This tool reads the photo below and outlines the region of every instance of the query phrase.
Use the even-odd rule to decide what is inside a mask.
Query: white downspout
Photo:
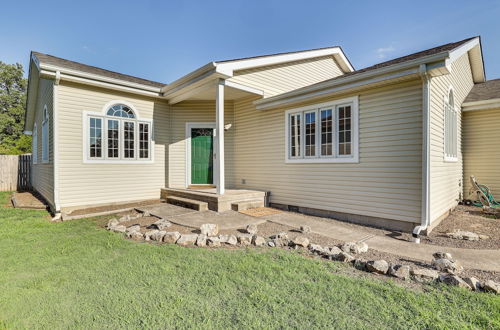
[[[58,110],[58,90],[61,77],[60,71],[57,71],[55,75],[55,79],[53,87],[53,121],[52,125],[53,133],[53,175],[54,183],[53,181],[54,194],[55,214],[51,221],[57,221],[61,219],[60,205],[59,196],[59,143],[58,139],[59,133]]]
[[[425,64],[421,64],[419,68],[419,73],[422,79],[423,83],[422,115],[423,119],[422,132],[423,136],[422,151],[422,196],[421,219],[421,224],[415,227],[412,235],[416,244],[420,243],[420,233],[426,230],[430,223],[430,113],[430,92],[431,78],[427,71],[427,68]]]

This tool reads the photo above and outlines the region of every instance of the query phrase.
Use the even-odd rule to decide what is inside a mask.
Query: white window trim
[[[38,162],[38,130],[37,125],[35,122],[32,134],[32,160],[33,164],[37,164]]]
[[[108,102],[103,108],[102,112],[98,112],[86,111],[82,112],[83,134],[83,143],[82,158],[84,164],[150,164],[154,163],[154,149],[155,151],[154,129],[153,120],[140,118],[138,112],[130,103],[119,100]],[[103,120],[102,126],[103,132],[102,139],[102,152],[100,158],[90,158],[89,153],[89,124],[91,116],[93,118],[98,118]],[[119,141],[119,158],[107,158],[107,147],[108,143],[107,138],[107,127],[108,119],[117,120],[120,122]],[[127,159],[123,158],[123,149],[122,145],[123,141],[123,131],[122,129],[123,121],[130,121],[134,122],[134,159]],[[150,151],[148,160],[139,158],[139,123],[148,123],[150,130],[149,135]],[[135,117],[134,119],[108,116],[107,117],[106,113],[110,106],[115,104],[123,104],[129,107],[134,111]]]
[[[443,96],[443,156],[444,162],[453,163],[458,162],[459,146],[459,130],[458,119],[461,114],[459,108],[457,108],[455,104],[453,106],[453,110],[456,115],[456,129],[457,131],[455,145],[456,143],[456,155],[448,155],[446,152],[447,141],[446,138],[446,115],[447,107],[449,104],[449,96],[450,92],[453,92],[454,103],[456,98],[455,92],[453,86],[450,85],[447,91],[447,94]]]
[[[186,162],[185,160],[186,168],[185,167],[186,178],[185,187],[188,188],[191,184],[191,130],[194,128],[211,128],[214,130],[213,143],[217,143],[216,140],[216,122],[187,122],[185,130],[185,148],[186,152],[185,156]],[[218,174],[217,170],[214,165],[213,174],[213,183],[206,186],[212,186],[217,182]],[[204,186],[200,184],[196,185]],[[214,163],[215,165],[215,158]],[[215,155],[215,149],[214,152]]]
[[[334,101],[311,105],[292,109],[285,111],[285,163],[359,163],[359,97],[355,96],[349,98],[339,99]],[[337,143],[338,137],[336,136],[338,123],[337,118],[337,106],[352,105],[351,118],[351,156],[345,156],[343,155],[337,156]],[[333,127],[333,137],[332,141],[333,147],[332,156],[321,156],[320,153],[320,124],[318,124],[320,110],[325,110],[330,107],[333,112],[333,120],[335,121]],[[304,157],[305,153],[305,129],[305,119],[304,112],[317,111],[316,119],[317,123],[316,134],[316,157]],[[290,152],[291,148],[289,144],[289,120],[290,114],[302,112],[301,125],[301,153],[300,157],[290,157]]]
[[[42,121],[42,163],[49,163],[50,159],[50,143],[49,138],[50,126],[49,113],[48,115],[47,105],[44,105],[44,107]]]

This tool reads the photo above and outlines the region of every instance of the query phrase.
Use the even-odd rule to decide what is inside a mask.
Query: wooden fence
[[[25,191],[31,189],[31,157],[30,153],[25,155],[0,155],[0,191]]]

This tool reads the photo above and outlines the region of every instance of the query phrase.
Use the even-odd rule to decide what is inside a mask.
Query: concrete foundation
[[[420,224],[418,223],[408,222],[383,218],[359,215],[334,211],[317,209],[305,207],[289,205],[274,203],[270,203],[270,206],[282,210],[301,213],[309,215],[334,219],[347,222],[385,229],[406,232],[412,232],[413,228]]]

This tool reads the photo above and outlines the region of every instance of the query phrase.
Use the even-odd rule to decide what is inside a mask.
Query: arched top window
[[[126,118],[135,118],[135,114],[131,108],[125,105],[121,104],[118,104],[114,105],[108,109],[106,114],[109,116],[112,116]]]
[[[101,113],[88,113],[84,126],[86,138],[86,161],[115,162],[130,162],[141,161],[150,162],[153,160],[152,120],[140,118],[138,110],[133,105],[121,100],[113,100],[103,106]]]
[[[444,138],[444,160],[447,161],[454,162],[458,160],[458,152],[459,148],[458,143],[458,137],[459,133],[458,131],[460,114],[458,110],[454,105],[454,95],[452,86],[450,86],[447,94],[444,98],[444,130],[443,134]]]

